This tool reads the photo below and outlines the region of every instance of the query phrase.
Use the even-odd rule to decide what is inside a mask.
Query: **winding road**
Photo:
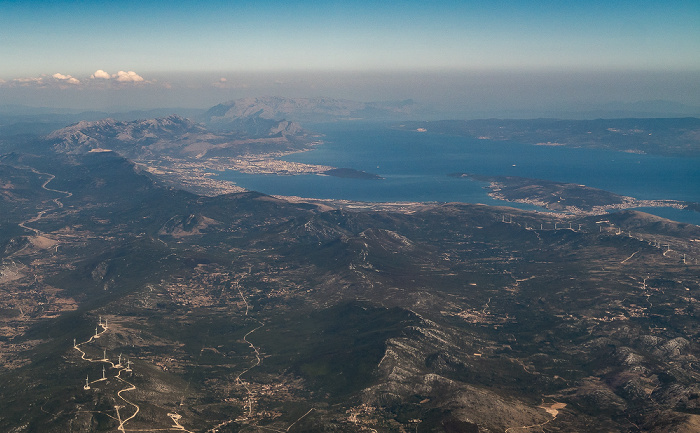
[[[236,380],[236,384],[243,386],[248,394],[247,400],[248,414],[248,418],[252,418],[253,414],[254,392],[249,386],[247,382],[241,379],[242,376],[258,366],[262,363],[262,358],[260,352],[260,348],[255,346],[253,343],[248,340],[248,337],[255,332],[265,326],[264,322],[257,321],[260,325],[245,334],[242,339],[253,351],[256,359],[253,365],[252,365],[237,375]],[[265,426],[255,425],[253,426],[257,428],[282,433],[287,433],[291,428],[308,415],[315,410],[315,408],[311,408],[292,423],[284,430],[277,429]],[[246,307],[246,311],[245,315],[247,316],[250,309],[250,305],[244,295],[238,282],[236,282],[237,289]],[[231,421],[220,424],[219,426],[225,425]],[[210,432],[215,432],[216,428],[210,430]]]
[[[140,411],[140,407],[135,403],[125,398],[123,393],[136,390],[136,386],[121,377],[122,372],[127,371],[131,371],[128,366],[124,367],[121,363],[116,364],[108,359],[105,352],[105,357],[98,359],[88,358],[85,351],[79,347],[93,342],[107,332],[109,327],[100,320],[95,333],[86,341],[78,344],[74,344],[73,348],[81,353],[81,359],[90,362],[108,364],[110,367],[118,370],[117,374],[113,377],[128,386],[122,389],[117,392],[117,397],[127,405],[125,406],[115,405],[116,417],[108,415],[119,423],[117,430],[124,433],[129,432],[177,431],[189,433],[194,433],[180,424],[182,416],[176,413],[168,413],[168,417],[170,417],[174,424],[172,427],[159,429],[126,429],[125,425],[130,421],[134,419]],[[135,411],[129,416],[123,419],[119,410],[130,406]],[[91,381],[86,381],[85,390],[90,389],[90,385],[101,382],[106,381],[106,376],[99,379]],[[102,331],[98,331],[101,326]]]
[[[38,221],[42,219],[46,213],[59,209],[63,209],[64,205],[60,200],[60,198],[55,198],[51,200],[57,206],[55,207],[41,210],[33,217],[18,223],[18,226],[26,230],[33,232],[35,236],[43,236],[43,232],[27,225]],[[37,175],[48,176],[48,179],[42,184],[41,188],[47,191],[64,194],[66,198],[73,196],[71,192],[53,189],[46,186],[55,179],[55,175],[48,173],[41,172],[31,167],[21,167],[21,169],[29,170]],[[9,255],[7,259],[18,254],[22,251],[27,248],[27,244],[19,250]]]
[[[247,402],[248,410],[248,418],[252,416],[254,397],[254,393],[248,385],[248,383],[242,380],[241,377],[242,376],[254,368],[260,365],[262,361],[260,354],[259,348],[252,344],[247,338],[250,335],[264,326],[264,323],[258,321],[259,326],[245,334],[242,340],[249,345],[249,346],[254,352],[256,359],[255,363],[237,375],[236,380],[235,380],[237,384],[243,386],[246,390],[248,394]],[[236,281],[236,286],[241,297],[246,306],[246,310],[245,314],[247,317],[250,307],[246,299],[241,290],[240,285]]]

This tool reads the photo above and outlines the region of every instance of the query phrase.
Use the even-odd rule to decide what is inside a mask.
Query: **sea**
[[[448,176],[453,173],[468,173],[495,176],[517,176],[580,184],[642,199],[666,199],[700,202],[700,158],[675,157],[629,153],[598,149],[580,149],[561,146],[536,146],[527,144],[479,139],[425,131],[407,130],[394,123],[339,122],[311,125],[306,128],[323,134],[323,143],[312,150],[281,157],[287,161],[355,169],[379,175],[383,178],[379,180],[310,175],[282,176],[278,175],[246,174],[234,171],[219,172],[219,178],[231,181],[242,187],[272,195],[279,195],[374,202],[462,202],[515,207],[532,210],[545,210],[535,206],[501,201],[490,198],[484,182]],[[670,208],[643,208],[642,211],[678,221],[700,225],[700,213]]]

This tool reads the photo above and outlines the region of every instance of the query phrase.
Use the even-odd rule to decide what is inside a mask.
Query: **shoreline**
[[[291,151],[254,155],[245,155],[234,157],[214,157],[203,160],[195,160],[167,157],[160,160],[137,161],[136,165],[142,170],[158,178],[169,187],[180,188],[200,195],[211,196],[250,191],[232,181],[217,178],[219,173],[231,170],[246,174],[258,174],[286,176],[315,174],[321,176],[328,176],[327,170],[339,170],[331,166],[282,161],[277,158],[306,151]],[[616,195],[619,202],[594,205],[587,208],[560,203],[571,196],[564,194],[557,203],[548,202],[535,195],[522,198],[515,198],[503,191],[510,186],[500,181],[491,179],[484,188],[489,189],[486,196],[501,202],[534,206],[540,208],[529,211],[548,214],[560,218],[604,215],[614,211],[641,208],[667,208],[681,210],[695,210],[691,203],[674,200],[648,200]],[[309,197],[270,195],[274,197],[294,202],[307,202],[331,208],[354,210],[390,210],[407,213],[444,203],[411,201],[391,202],[380,202],[337,199],[319,199]],[[496,204],[485,204],[489,206],[509,206]],[[531,185],[540,185],[534,179]],[[475,205],[480,203],[458,202]]]

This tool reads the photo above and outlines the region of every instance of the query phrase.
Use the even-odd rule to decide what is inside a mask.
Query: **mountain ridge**
[[[287,119],[299,122],[318,122],[357,119],[389,120],[404,117],[413,113],[417,110],[417,105],[411,100],[401,101],[397,103],[385,102],[359,102],[350,100],[318,97],[319,98],[288,98],[268,96],[264,97],[256,97],[233,100],[219,104],[209,109],[203,117],[208,124],[226,123],[227,119],[243,117],[258,117],[266,119]]]

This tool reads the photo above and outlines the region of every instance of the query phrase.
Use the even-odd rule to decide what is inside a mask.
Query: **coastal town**
[[[247,155],[236,157],[213,157],[205,159],[190,159],[170,157],[165,157],[158,160],[148,160],[140,161],[138,165],[145,171],[159,178],[172,186],[178,186],[195,193],[210,196],[214,196],[222,194],[243,192],[247,190],[239,186],[233,182],[216,178],[219,174],[228,171],[235,171],[246,174],[289,175],[304,175],[313,174],[320,175],[334,168],[330,166],[306,164],[286,161],[277,159],[290,153],[283,153]]]

